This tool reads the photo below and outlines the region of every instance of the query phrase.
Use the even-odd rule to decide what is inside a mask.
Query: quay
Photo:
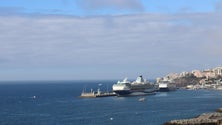
[[[112,92],[103,92],[99,90],[101,89],[96,90],[98,91],[92,91],[91,89],[91,92],[85,92],[83,91],[80,96],[80,98],[90,98],[103,97],[116,96],[116,93]]]

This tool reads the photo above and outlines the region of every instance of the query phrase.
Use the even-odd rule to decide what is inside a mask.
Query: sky
[[[0,81],[11,80],[92,80],[121,79],[125,77],[133,79],[142,74],[146,79],[154,79],[158,77],[162,77],[170,73],[179,73],[185,71],[200,70],[222,66],[222,0],[0,0]]]

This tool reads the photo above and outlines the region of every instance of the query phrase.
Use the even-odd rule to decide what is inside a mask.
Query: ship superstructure
[[[154,85],[151,83],[145,80],[144,80],[142,76],[139,76],[135,81],[131,82],[126,79],[125,79],[121,82],[119,81],[115,84],[113,86],[113,90],[116,94],[120,96],[124,95],[128,95],[134,93],[139,93],[143,94],[147,93],[154,92]]]
[[[131,93],[130,89],[131,90],[130,80],[129,82],[126,77],[123,81],[119,81],[115,84],[112,86],[113,91],[119,95],[131,94],[129,93]]]
[[[176,86],[168,81],[160,81],[162,82],[158,83],[159,87],[159,90],[157,91],[164,92],[176,90]]]

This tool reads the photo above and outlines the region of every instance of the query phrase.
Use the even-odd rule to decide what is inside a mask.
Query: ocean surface
[[[181,119],[194,117],[205,112],[212,112],[216,109],[222,107],[222,91],[202,90],[195,90],[197,91],[179,89],[173,92],[157,93],[154,95],[143,96],[147,99],[143,102],[137,101],[141,96],[127,97],[114,97],[92,98],[78,98],[84,88],[89,91],[91,88],[95,90],[98,88],[98,84],[102,84],[101,89],[105,91],[107,89],[111,90],[111,86],[117,81],[94,81],[42,81],[8,82],[0,82],[0,125],[160,125],[172,119]]]

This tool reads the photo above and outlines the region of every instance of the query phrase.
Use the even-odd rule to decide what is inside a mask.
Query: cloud
[[[222,11],[222,2],[217,2],[215,5],[215,10],[218,11]]]
[[[221,40],[222,17],[220,13],[202,13],[158,14],[146,14],[114,16],[81,17],[63,16],[46,16],[42,15],[34,16],[8,16],[0,15],[0,65],[1,71],[17,68],[32,69],[43,69],[42,71],[44,74],[44,69],[65,68],[69,69],[76,74],[88,74],[98,78],[100,75],[106,78],[112,77],[117,78],[124,76],[132,76],[133,78],[139,74],[146,74],[148,71],[152,78],[173,72],[179,72],[185,70],[200,69],[207,65],[216,66],[222,59],[218,58],[222,56],[221,50],[217,49],[222,47]]]
[[[112,9],[116,10],[114,9],[121,10],[127,10],[142,11],[144,9],[142,4],[140,0],[92,0],[94,1],[90,0],[83,0],[85,1],[79,0],[77,3],[84,9],[88,11],[92,11],[102,9]]]

